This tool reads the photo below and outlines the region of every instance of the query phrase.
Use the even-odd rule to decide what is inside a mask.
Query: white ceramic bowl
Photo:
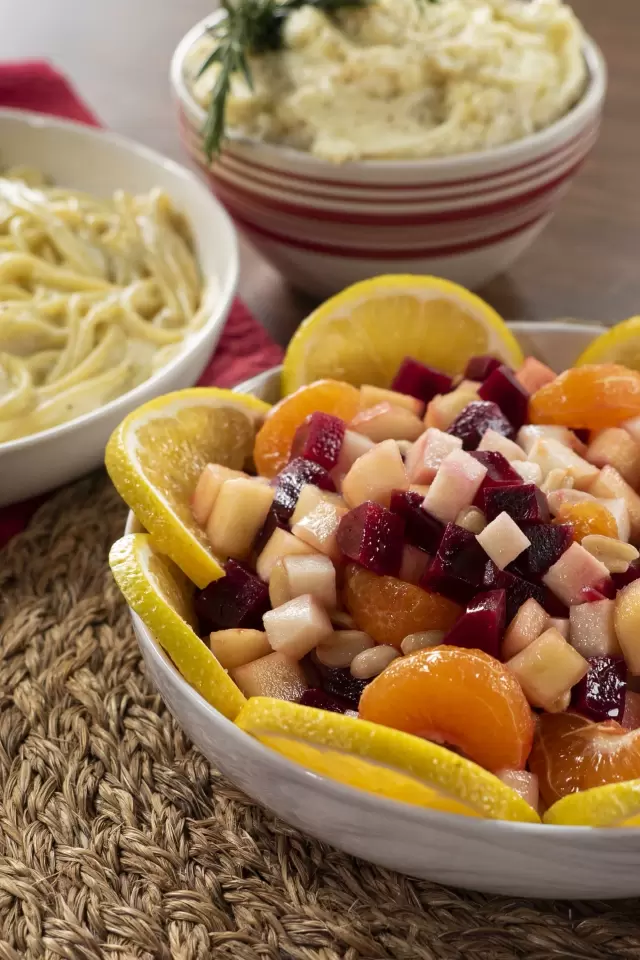
[[[237,286],[239,268],[236,231],[222,206],[191,172],[143,146],[108,132],[40,115],[11,110],[0,110],[0,162],[1,166],[28,165],[44,171],[58,184],[108,196],[117,188],[143,193],[156,186],[163,188],[191,223],[205,285],[204,304],[210,315],[201,330],[191,336],[177,356],[151,378],[123,396],[86,415],[55,428],[11,442],[0,443],[0,507],[46,491],[80,476],[103,463],[105,445],[111,432],[127,413],[154,397],[197,382],[222,332]]]
[[[185,80],[185,57],[207,28],[220,17],[219,11],[196,25],[181,41],[172,59],[171,80],[179,111],[181,134],[186,149],[208,178],[214,191],[261,252],[296,286],[324,298],[363,278],[386,273],[416,273],[440,275],[474,289],[511,265],[543,229],[596,140],[606,85],[606,68],[601,53],[591,39],[585,42],[584,53],[589,71],[589,83],[581,100],[560,120],[536,134],[495,149],[458,156],[410,161],[371,161],[334,165],[293,149],[237,137],[230,137],[218,162],[210,167],[201,144],[205,113],[193,97]]]
[[[388,800],[343,786],[289,761],[258,743],[221,715],[184,681],[139,618],[132,613],[134,627],[149,674],[173,715],[200,750],[240,789],[295,827],[344,851],[407,874],[471,889],[514,896],[550,898],[616,898],[640,895],[640,829],[597,829],[524,824],[482,820],[442,814]],[[602,328],[570,323],[525,323],[512,325],[525,349],[559,370],[566,368]],[[273,402],[278,397],[279,371],[271,371],[238,388]],[[137,530],[135,518],[130,514],[126,532]]]

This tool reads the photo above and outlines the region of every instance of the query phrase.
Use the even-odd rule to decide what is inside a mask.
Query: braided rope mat
[[[453,891],[378,869],[309,840],[246,799],[217,773],[185,738],[146,679],[125,607],[110,577],[106,561],[108,546],[122,532],[125,510],[101,473],[65,490],[42,507],[29,528],[0,554],[0,871],[0,960],[282,960],[508,960],[610,960],[640,958],[640,916],[638,902],[559,904],[515,901]]]

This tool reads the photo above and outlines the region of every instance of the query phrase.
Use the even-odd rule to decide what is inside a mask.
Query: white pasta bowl
[[[172,714],[204,755],[247,795],[299,829],[342,850],[403,873],[461,887],[513,896],[552,898],[616,898],[640,895],[640,829],[598,829],[525,824],[485,820],[445,814],[389,800],[341,785],[288,760],[259,743],[215,710],[182,678],[142,621],[132,612],[133,624],[149,675]],[[570,365],[602,327],[560,322],[513,324],[524,349],[560,370]],[[278,397],[279,371],[272,370],[237,388],[272,402]],[[130,514],[126,533],[141,529]]]
[[[420,160],[352,162],[339,166],[293,149],[231,135],[219,159],[212,166],[206,159],[201,138],[206,113],[192,95],[185,75],[188,53],[220,14],[214,14],[197,24],[180,42],[172,60],[171,79],[178,106],[181,137],[187,150],[239,226],[272,264],[297,287],[324,298],[361,279],[385,273],[435,274],[475,289],[509,267],[531,244],[550,219],[597,138],[606,85],[606,68],[601,52],[591,40],[585,40],[584,53],[590,78],[582,98],[567,114],[546,129],[508,145],[464,155]]]
[[[1,167],[30,166],[42,171],[57,183],[108,198],[118,187],[134,193],[146,192],[156,186],[169,193],[176,207],[189,218],[204,284],[203,304],[207,317],[198,331],[189,335],[178,354],[154,375],[134,389],[90,413],[46,431],[0,444],[0,507],[50,490],[103,464],[105,444],[114,428],[126,414],[151,398],[195,383],[201,374],[221,334],[235,294],[238,277],[238,255],[236,231],[222,206],[193,173],[147,148],[112,133],[37,114],[11,110],[0,110]]]

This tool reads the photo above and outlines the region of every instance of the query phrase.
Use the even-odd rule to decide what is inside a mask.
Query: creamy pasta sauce
[[[444,156],[489,148],[516,140],[552,124],[574,104],[585,87],[587,70],[582,51],[583,30],[570,8],[558,0],[491,0],[380,0],[363,9],[341,13],[334,21],[311,7],[302,7],[287,20],[284,50],[251,59],[255,91],[251,92],[242,77],[235,77],[227,108],[227,123],[239,133],[304,150],[329,161]],[[195,98],[206,108],[215,81],[217,65],[197,79],[198,68],[215,43],[207,35],[191,51],[187,66]]]

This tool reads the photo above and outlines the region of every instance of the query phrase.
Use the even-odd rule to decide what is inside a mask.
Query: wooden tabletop
[[[640,2],[636,0],[575,0],[574,8],[605,54],[610,72],[608,101],[600,140],[553,221],[523,258],[509,271],[480,292],[508,319],[535,319],[570,316],[612,323],[640,312],[640,190],[638,186],[640,123],[637,95],[640,84],[640,58],[636,47],[640,29]],[[0,60],[44,56],[68,74],[106,125],[150,145],[172,157],[184,160],[178,138],[167,74],[172,50],[187,29],[216,5],[211,0],[23,0],[0,0]],[[248,244],[243,244],[241,293],[252,310],[283,343],[313,303],[292,291]]]

